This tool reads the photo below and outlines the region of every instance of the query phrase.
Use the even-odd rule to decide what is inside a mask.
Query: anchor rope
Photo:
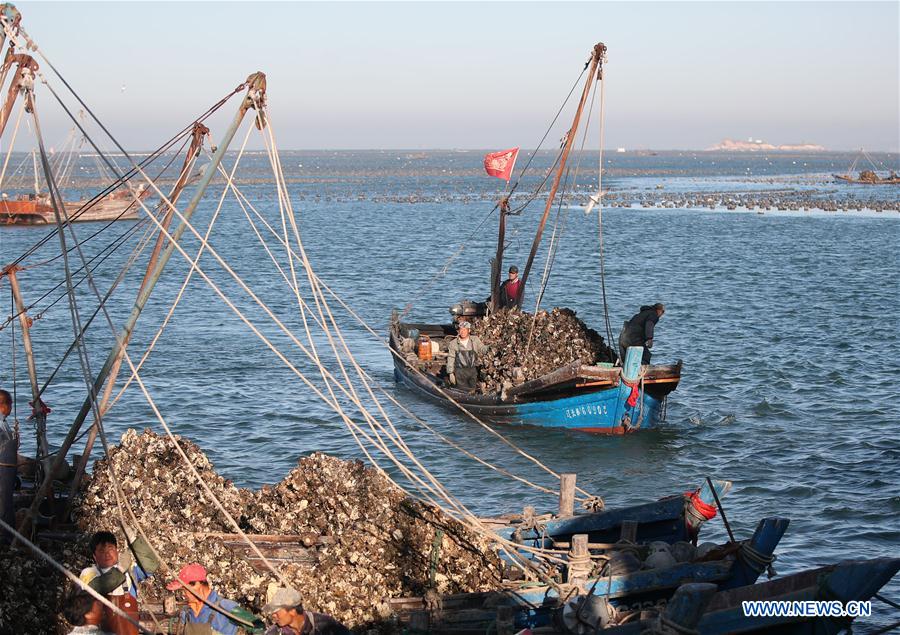
[[[492,464],[470,452],[454,441],[439,432],[401,403],[382,386],[378,386],[378,391],[406,414],[413,418],[417,423],[431,432],[444,442],[450,445],[472,459],[489,468],[550,495],[557,495],[557,491],[535,484],[530,481]],[[258,240],[286,282],[290,283],[286,274],[270,250],[255,221],[248,215],[247,206],[257,215],[261,222],[274,232],[267,222],[236,186],[232,185],[233,190],[238,198],[239,204]],[[313,319],[320,328],[324,328],[322,324],[314,314]],[[317,276],[317,283],[324,288],[324,284]],[[369,373],[365,373],[368,380],[374,380]],[[301,296],[300,300],[305,308],[306,301]],[[329,288],[325,289],[334,297],[334,292]],[[276,233],[275,238],[281,242]]]

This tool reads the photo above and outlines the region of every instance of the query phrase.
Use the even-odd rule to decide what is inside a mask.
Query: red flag
[[[509,182],[514,167],[519,148],[517,147],[512,149],[486,154],[484,160],[484,166],[488,175],[503,179]]]

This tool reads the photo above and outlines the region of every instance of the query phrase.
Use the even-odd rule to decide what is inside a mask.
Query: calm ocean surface
[[[747,537],[763,515],[781,515],[793,519],[775,564],[781,574],[850,557],[900,556],[900,431],[898,427],[900,228],[898,212],[790,213],[653,208],[604,210],[607,288],[613,336],[640,304],[662,301],[668,306],[655,341],[654,362],[684,360],[683,382],[669,400],[668,421],[661,429],[615,439],[513,426],[500,429],[510,440],[558,471],[577,472],[579,485],[616,507],[696,488],[706,475],[734,481],[734,491],[723,501],[737,537]],[[410,319],[443,321],[454,301],[486,297],[496,226],[492,215],[479,230],[503,184],[480,173],[481,152],[387,152],[284,152],[283,160],[308,255],[319,275],[378,332],[385,335],[391,310],[417,297]],[[235,317],[202,280],[196,277],[142,373],[162,412],[178,433],[197,441],[224,475],[247,487],[276,482],[304,455],[316,450],[356,459],[363,455],[342,422]],[[615,191],[728,189],[809,188],[816,196],[897,199],[897,190],[832,185],[827,175],[845,170],[853,155],[736,156],[683,153],[640,156],[614,155],[604,184]],[[448,489],[479,514],[514,511],[529,503],[549,510],[556,500],[484,468],[444,444],[392,406],[387,409],[412,450]],[[553,488],[546,475],[468,419],[419,401],[393,384],[391,356],[334,302],[334,312],[358,360],[380,385],[446,435],[494,463]],[[564,231],[542,306],[570,306],[590,325],[604,333],[596,218],[574,208],[560,216]],[[210,242],[301,339],[303,332],[295,298],[263,250],[233,198],[227,200]],[[48,378],[73,335],[68,308],[60,287],[33,309],[45,313],[32,329],[40,378]],[[62,367],[44,399],[54,408],[49,422],[52,440],[60,440],[85,395],[80,369],[74,357]],[[184,280],[186,264],[176,253],[141,320],[131,351],[135,358],[146,348]],[[210,256],[201,264],[311,380],[321,385],[312,365],[277,331]],[[139,390],[132,385],[105,421],[112,440],[128,427],[160,429]],[[273,186],[265,182],[265,156],[249,156],[241,187],[265,217],[281,228]],[[523,265],[542,206],[539,200],[512,221],[506,263]],[[58,260],[18,274],[27,301],[31,303],[64,279]],[[0,230],[0,261],[8,263],[48,232],[38,227]],[[130,309],[141,273],[135,267],[109,305],[117,327]],[[21,351],[16,361],[18,408],[28,451],[34,446],[27,420],[28,383]],[[100,368],[113,339],[101,316],[89,336],[92,370]],[[133,246],[134,239],[99,266],[97,284],[105,292]],[[11,327],[0,332],[0,385],[12,387]],[[90,257],[133,224],[121,222],[84,246]],[[552,229],[550,225],[525,300],[533,306]],[[60,253],[56,237],[24,264],[36,264]],[[85,283],[77,288],[84,320],[96,304]],[[427,284],[466,239],[467,247],[438,282]],[[704,527],[704,538],[721,541],[726,535],[719,519]],[[211,195],[196,215],[203,231],[216,203]],[[890,621],[885,605],[877,605],[869,626]],[[75,228],[81,239],[99,228],[87,223]],[[2,287],[2,318],[9,316],[9,293]],[[900,598],[900,581],[895,580],[884,594]],[[188,239],[185,248],[194,254],[197,240]],[[584,177],[584,192],[597,187]]]

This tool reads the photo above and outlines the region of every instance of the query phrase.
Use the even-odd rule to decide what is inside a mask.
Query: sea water
[[[900,557],[900,435],[898,421],[900,338],[897,329],[899,213],[761,213],[700,209],[603,209],[604,280],[601,275],[597,213],[586,217],[574,197],[565,205],[553,208],[524,302],[531,311],[542,280],[547,284],[541,307],[568,306],[605,337],[607,309],[613,337],[640,305],[661,301],[668,307],[654,337],[653,362],[684,361],[681,384],[668,400],[668,420],[659,428],[624,437],[605,437],[527,427],[497,427],[506,438],[556,471],[576,472],[579,486],[603,497],[610,507],[643,502],[697,488],[706,476],[735,482],[723,504],[737,538],[747,538],[762,516],[787,516],[793,521],[777,552],[780,574],[847,558]],[[317,274],[383,338],[393,309],[411,304],[410,321],[448,321],[448,307],[463,298],[482,300],[488,295],[490,260],[496,247],[496,213],[490,213],[505,184],[480,173],[481,152],[285,152],[282,158],[305,249]],[[199,443],[223,475],[246,487],[278,482],[302,455],[318,450],[347,458],[365,458],[340,417],[272,353],[195,273],[172,319],[140,374],[173,430]],[[603,183],[614,191],[648,191],[660,184],[668,191],[744,191],[765,188],[809,188],[815,197],[897,199],[894,188],[835,185],[828,175],[845,171],[852,155],[771,156],[627,153],[611,156]],[[454,441],[496,465],[554,489],[555,480],[467,417],[419,400],[393,383],[392,360],[384,346],[333,300],[334,315],[354,356],[382,389]],[[518,510],[527,503],[551,511],[554,498],[485,468],[445,444],[384,398],[388,414],[422,464],[471,510],[484,515]],[[65,289],[62,257],[57,236],[25,260],[18,279],[36,320],[32,329],[38,376],[43,381],[53,372],[74,333]],[[306,345],[297,299],[261,246],[240,207],[230,197],[223,205],[209,242]],[[324,386],[315,368],[210,255],[203,255],[199,265],[315,386]],[[60,442],[85,396],[83,369],[74,354],[59,370],[44,399],[53,409],[48,423],[51,442]],[[189,267],[176,252],[142,317],[130,351],[137,362],[178,294]],[[0,334],[0,385],[13,389],[12,338],[16,338],[17,411],[27,452],[34,446],[28,414],[29,389],[18,329],[8,324]],[[283,229],[265,155],[245,156],[237,184],[279,234]],[[140,390],[133,384],[105,418],[111,443],[128,427],[161,429]],[[506,264],[524,265],[544,202],[539,198],[508,221]],[[9,263],[48,233],[46,228],[1,228],[0,261]],[[109,302],[110,320],[119,328],[129,313],[146,259],[144,254]],[[114,340],[102,312],[94,319],[87,340],[91,373],[97,373]],[[101,263],[94,276],[101,294],[109,287],[133,246],[134,239]],[[98,253],[133,223],[114,225],[83,245],[87,258]],[[586,194],[596,189],[596,157],[581,164],[576,191]],[[203,232],[217,205],[219,184],[197,211],[196,224]],[[82,321],[97,307],[93,293],[85,281],[76,288]],[[721,519],[704,526],[703,539],[725,540]],[[521,204],[541,177],[540,170],[515,191]],[[291,281],[284,249],[269,237],[268,244]],[[869,625],[889,623],[888,609],[877,604]],[[102,226],[87,224],[74,227],[82,241]],[[374,455],[404,487],[410,484],[378,453]],[[184,249],[196,254],[199,241],[187,234]],[[84,174],[71,195],[91,191]],[[551,240],[559,244],[551,267],[546,256]],[[894,581],[884,594],[900,597],[900,581]],[[69,267],[80,268],[78,253],[70,252]],[[553,158],[546,154],[535,163],[545,170]],[[313,341],[324,351],[329,342],[319,334]],[[13,312],[4,293],[3,317]],[[296,275],[306,290],[306,273]]]

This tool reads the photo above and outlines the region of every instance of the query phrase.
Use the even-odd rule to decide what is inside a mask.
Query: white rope
[[[415,420],[419,424],[446,443],[450,445],[472,459],[489,468],[534,488],[547,494],[556,495],[557,491],[535,484],[504,469],[491,464],[465,449],[454,441],[439,432],[401,403],[386,390],[379,386],[379,391],[394,404]],[[291,282],[284,270],[278,262],[259,230],[257,224],[252,218],[247,210],[248,206],[255,213],[262,223],[266,225],[280,243],[290,249],[237,187],[232,182],[231,186],[243,213],[247,219],[259,242],[282,277],[290,287]],[[341,299],[317,277],[318,284],[325,287],[327,291],[339,300]],[[317,316],[312,315],[312,319],[321,328],[325,328]],[[302,308],[310,310],[302,296],[299,298]],[[367,380],[374,381],[370,375],[366,373]]]
[[[258,305],[262,307],[267,314],[285,334],[287,334],[301,349],[309,355],[308,351],[302,345],[271,311],[244,282],[219,256],[198,233],[189,222],[159,190],[154,183],[148,179],[152,186],[165,201],[168,206],[178,215],[185,227],[190,229],[192,233],[196,235],[200,242],[208,247],[210,252],[224,269],[236,280],[241,287]],[[203,271],[197,264],[192,264],[192,269],[198,271],[204,279],[229,306],[263,341],[287,364],[293,369],[295,373],[316,392],[319,397],[323,399],[326,403],[330,403],[320,391],[307,380],[303,374],[299,372],[267,338],[246,318],[218,287]],[[152,401],[149,394],[144,386],[139,374],[134,373],[141,388],[167,432],[174,440],[174,436],[168,428]],[[348,425],[357,425],[346,416],[335,401],[333,406]],[[163,233],[172,240],[171,235],[166,231],[155,217],[147,212],[152,221],[158,225],[161,233]],[[190,259],[180,245],[172,241],[173,245],[186,260],[190,261]],[[399,468],[410,476],[406,467],[389,453],[389,458],[392,458]],[[226,514],[238,530],[239,533],[242,533],[237,525],[224,509],[218,501],[214,501],[220,506],[220,511]],[[484,531],[477,519],[473,517],[474,521],[470,520],[470,522],[474,522],[474,529]],[[125,357],[134,372],[135,368],[126,351]],[[179,445],[179,449],[184,459],[193,470],[193,466],[189,462],[181,450]],[[147,178],[145,173],[141,170],[139,166],[134,167],[145,178]],[[201,483],[207,490],[208,494],[214,497],[206,484],[201,481]],[[310,279],[313,284],[313,291],[315,292],[314,282],[314,277],[310,274]],[[139,199],[138,201],[142,208],[146,211],[146,207]],[[444,493],[448,498],[448,502],[454,502],[445,491]],[[380,449],[387,450],[382,441],[380,445]],[[246,541],[255,549],[255,545],[244,537]],[[328,373],[330,380],[335,381],[333,377]],[[265,558],[257,551],[258,554],[265,562]],[[364,436],[368,436],[361,430],[357,428]],[[308,267],[308,261],[304,261],[304,265]],[[199,480],[199,476],[194,469],[195,475]],[[419,462],[418,466],[424,470],[424,468]],[[496,536],[491,533],[491,535],[496,541]],[[270,566],[274,573],[278,573]],[[371,427],[371,418],[369,415],[370,424]],[[325,368],[320,369],[327,372]],[[379,440],[381,437],[376,434]],[[419,482],[424,484],[419,478]],[[363,406],[360,402],[359,406]],[[437,484],[438,488],[441,485]],[[457,506],[460,503],[456,502]]]
[[[489,426],[459,403],[450,395],[437,387],[443,395],[465,414],[520,455],[532,462],[558,480],[560,475],[514,444],[499,432]],[[393,355],[397,355],[387,342],[355,311],[333,290],[320,278],[316,276],[316,283],[323,288],[385,348]],[[236,190],[240,202],[242,199],[277,241],[284,246],[285,242],[276,231],[246,198],[240,191]],[[491,465],[474,455],[468,454],[472,458],[517,480],[549,494],[557,495],[558,491],[548,489]],[[291,284],[287,276],[278,264],[243,205],[241,206],[262,245],[278,268],[287,283]],[[424,426],[433,431],[426,423],[415,415],[386,391],[381,389],[385,396]],[[401,357],[396,356],[412,370],[420,374],[417,368]],[[578,500],[586,500],[592,496],[582,488],[577,489],[586,496]],[[440,435],[445,440],[453,444],[452,441]],[[454,446],[462,451],[467,452],[459,446]]]
[[[392,440],[437,488],[444,499],[462,512],[476,531],[486,532],[480,520],[468,511],[460,501],[451,495],[410,451],[397,432],[392,422],[381,406],[368,384],[362,371],[343,339],[323,295],[316,288],[315,278],[300,239],[294,216],[290,219],[301,254],[303,264],[307,271],[311,287],[317,298],[321,297],[321,305],[317,299],[320,315],[324,322],[325,316],[321,314],[323,306],[328,313],[336,332],[342,343],[346,354],[359,374],[360,379],[379,409],[394,434]],[[267,116],[271,157],[276,165],[276,182],[280,184],[284,182],[278,178],[283,177],[280,166],[280,160],[274,145],[274,135],[271,116]],[[339,364],[344,368],[338,351],[328,329],[325,331]],[[401,463],[391,454],[390,458],[400,467]],[[289,198],[285,196],[286,206],[290,211],[290,203]],[[495,538],[494,532],[489,532],[489,538]],[[385,430],[379,423],[379,429]]]
[[[23,99],[17,116],[16,123],[6,156],[3,164],[2,171],[0,171],[0,188],[2,188],[7,168],[15,143],[18,132],[25,108],[25,103]]]

